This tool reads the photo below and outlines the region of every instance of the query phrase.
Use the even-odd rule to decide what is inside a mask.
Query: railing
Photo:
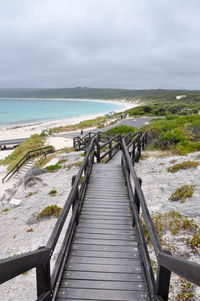
[[[130,200],[131,208],[133,215],[133,225],[136,225],[138,236],[142,261],[151,297],[151,299],[159,301],[168,299],[168,295],[171,271],[200,286],[200,265],[183,260],[163,251],[148,210],[147,206],[140,184],[133,167],[133,164],[141,153],[141,149],[145,146],[147,139],[146,134],[137,133],[134,135],[128,134],[121,141],[121,136],[117,135],[107,142],[100,146],[97,138],[93,137],[90,145],[77,175],[74,179],[72,188],[61,213],[56,223],[47,245],[34,252],[30,252],[26,254],[0,260],[0,283],[5,282],[15,277],[32,268],[36,268],[37,290],[38,301],[46,301],[55,300],[56,293],[62,272],[68,255],[71,242],[78,219],[84,197],[95,157],[98,163],[104,158],[106,152],[108,157],[112,155],[119,146],[122,148],[122,164]],[[157,259],[158,266],[157,279],[155,280],[149,256],[139,215],[141,206],[143,215]],[[51,259],[60,238],[62,243],[52,274],[50,268]],[[101,150],[108,146],[112,147],[101,156]],[[65,225],[68,227],[63,238],[61,235]],[[136,151],[131,150],[132,145],[135,145]],[[67,225],[68,216],[70,219]],[[112,146],[111,142],[116,144]],[[111,149],[111,155],[108,153]]]
[[[108,134],[104,132],[89,132],[84,136],[82,137],[78,136],[73,138],[73,146],[77,151],[84,150],[86,151],[92,139],[93,138],[95,137],[99,140],[97,141],[103,143],[105,142],[111,139],[111,138],[115,136],[114,134]]]
[[[71,190],[66,202],[54,228],[47,245],[37,251],[18,256],[14,258],[8,258],[4,260],[0,260],[0,284],[32,268],[36,268],[37,286],[37,291],[38,301],[51,300],[56,289],[56,285],[60,272],[64,268],[64,264],[68,254],[70,244],[78,218],[79,213],[87,186],[88,181],[94,160],[95,152],[95,146],[96,146],[94,138],[93,139],[78,173],[75,179]],[[50,275],[50,261],[64,225],[69,214],[71,212],[70,220],[63,241],[60,251],[54,266],[53,272]]]
[[[4,183],[6,179],[8,180],[24,165],[29,159],[38,155],[51,153],[55,151],[54,150],[52,146],[48,146],[46,147],[40,148],[27,152],[25,156],[21,159],[20,160],[4,177],[2,180],[2,183]]]
[[[78,151],[82,150],[86,150],[85,149],[90,143],[92,139],[93,138],[97,136],[98,134],[99,133],[90,132],[88,133],[84,136],[82,137],[78,136],[73,138],[73,147],[76,148],[74,149]]]
[[[103,143],[101,142],[103,138],[102,137],[101,133],[99,133],[98,140],[96,138],[97,153],[96,155],[98,164],[99,163],[103,160],[105,164],[106,163],[116,154],[121,147],[121,135],[118,134],[113,137],[109,140]],[[102,156],[101,154],[102,152]],[[108,137],[107,138],[108,140]]]
[[[38,298],[37,301],[46,301],[53,300],[57,290],[57,285],[60,279],[59,277],[62,273],[69,250],[74,231],[77,223],[83,200],[86,191],[89,178],[95,158],[97,162],[101,162],[101,149],[106,146],[104,145],[100,147],[97,140],[93,137],[82,164],[76,177],[74,178],[73,185],[62,211],[56,223],[47,245],[36,251],[27,253],[22,255],[0,260],[0,284],[9,280],[10,279],[15,277],[32,268],[36,268],[37,288],[37,294]],[[64,237],[62,240],[62,244],[52,273],[50,271],[50,264],[53,253],[60,237],[68,216],[71,212],[71,216]],[[116,146],[111,145],[120,137],[117,134],[108,145],[112,146],[112,155]]]
[[[156,300],[162,300],[167,301],[168,297],[171,272],[173,272],[193,283],[200,286],[200,265],[195,263],[190,262],[178,257],[172,256],[171,253],[163,250],[160,243],[145,200],[141,187],[141,179],[137,178],[133,165],[136,160],[138,160],[141,150],[145,145],[147,141],[146,134],[138,133],[130,143],[129,137],[122,140],[122,164],[129,196],[131,205],[131,209],[133,216],[133,225],[136,225],[139,241],[142,259],[143,259],[143,264],[151,296],[159,299]],[[140,220],[140,207],[141,207],[143,216],[157,260],[157,279],[155,279],[149,255],[145,241],[143,229]],[[138,154],[132,149],[129,151],[131,145],[136,146],[137,143]]]

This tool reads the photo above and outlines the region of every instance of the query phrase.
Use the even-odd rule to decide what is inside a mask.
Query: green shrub
[[[122,136],[124,136],[130,132],[134,133],[138,131],[139,130],[131,126],[121,125],[122,126],[117,126],[105,132],[107,134],[111,134],[115,135],[120,134]]]
[[[62,208],[57,206],[58,205],[50,205],[52,206],[48,206],[43,209],[37,216],[38,219],[44,217],[48,216],[52,216],[59,217],[60,213],[62,210]]]
[[[172,119],[158,120],[153,120],[150,124],[143,127],[142,130],[147,132],[148,136],[148,140],[150,144],[153,149],[169,150],[174,153],[184,155],[188,153],[196,151],[200,151],[200,130],[199,132],[200,116],[198,115],[193,115],[191,116],[176,116]]]
[[[178,234],[181,231],[186,231],[186,230],[195,237],[195,234],[198,230],[198,226],[193,222],[195,221],[187,219],[187,217],[183,216],[179,213],[173,210],[163,214],[158,212],[156,213],[151,217],[157,232],[160,241],[162,245],[166,245],[165,241],[163,240],[163,236],[165,235],[167,231],[169,231],[174,235]],[[148,233],[146,225],[144,222],[143,218],[141,218],[141,221],[145,237],[146,242],[149,243],[150,241],[149,233]],[[173,249],[173,246],[167,246],[169,247]],[[188,243],[188,241],[185,242]]]
[[[46,171],[47,170],[51,172],[54,172],[55,170],[60,169],[63,167],[57,163],[55,165],[51,165],[46,167]]]
[[[49,195],[54,196],[57,194],[57,190],[54,189],[50,191],[49,194]]]
[[[38,193],[38,191],[34,191],[36,192],[29,192],[29,196],[31,196]]]
[[[177,189],[176,190],[170,197],[169,200],[174,201],[181,201],[179,202],[184,203],[186,198],[190,198],[193,194],[193,187],[195,186],[191,185],[183,185],[183,186]]]
[[[3,209],[1,212],[3,213],[9,211],[9,209],[7,208]]]
[[[199,162],[193,161],[183,161],[182,163],[176,164],[168,168],[167,170],[172,173],[178,172],[180,170],[184,170],[192,168],[196,168],[199,164]]]

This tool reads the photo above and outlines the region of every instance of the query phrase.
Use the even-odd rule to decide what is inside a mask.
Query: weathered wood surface
[[[128,300],[132,301],[137,300],[150,300],[142,267],[140,255],[136,238],[136,232],[132,225],[132,219],[130,209],[128,196],[121,167],[115,163],[107,165],[101,164],[94,165],[82,209],[79,221],[73,240],[69,257],[66,263],[58,291],[56,301],[72,300],[121,300]]]

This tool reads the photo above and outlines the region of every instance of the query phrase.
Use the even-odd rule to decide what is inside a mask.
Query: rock
[[[33,176],[38,176],[44,173],[45,173],[49,172],[45,169],[40,168],[36,167],[33,167],[32,169],[27,172],[24,178],[30,177]]]
[[[14,199],[11,199],[11,201],[9,203],[11,207],[18,207],[22,202],[22,200],[16,199],[12,198]]]
[[[25,188],[26,186],[31,187],[39,183],[39,182],[42,183],[43,183],[42,179],[38,178],[40,177],[28,176],[30,177],[25,177],[24,182]]]
[[[1,199],[0,198],[0,203],[3,205],[7,204],[14,195],[16,193],[17,189],[13,188],[14,189],[9,189],[5,190],[5,191]]]

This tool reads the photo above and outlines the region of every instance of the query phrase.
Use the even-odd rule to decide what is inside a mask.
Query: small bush
[[[190,240],[188,240],[188,244],[190,245],[192,249],[195,249],[200,247],[200,234],[199,230],[197,230],[194,235],[192,239]]]
[[[184,170],[192,168],[196,168],[199,164],[199,162],[193,161],[183,161],[182,163],[176,164],[172,166],[167,169],[169,172],[174,173],[180,170]]]
[[[55,165],[51,165],[46,167],[46,171],[47,170],[51,172],[54,172],[55,170],[60,169],[63,167],[57,163]]]
[[[54,189],[50,191],[49,194],[49,195],[54,196],[57,194],[57,190]]]
[[[29,196],[31,196],[38,193],[38,191],[34,191],[36,192],[29,192]]]
[[[193,187],[195,186],[191,185],[185,185],[177,189],[176,190],[170,197],[169,200],[174,201],[181,201],[179,202],[184,203],[186,198],[190,198],[193,194]]]
[[[154,215],[151,217],[157,232],[160,241],[162,245],[166,245],[162,237],[168,231],[169,231],[174,235],[178,234],[181,230],[187,230],[187,231],[195,236],[195,234],[197,231],[198,227],[194,222],[193,220],[190,220],[183,216],[179,213],[173,210],[170,210],[172,211],[163,214],[158,212]],[[150,238],[147,229],[146,225],[144,222],[143,218],[141,218],[141,222],[143,227],[144,234],[146,242],[148,243],[150,242]]]
[[[1,212],[3,213],[9,211],[9,209],[7,208],[3,209]]]
[[[59,217],[60,213],[62,210],[62,208],[57,206],[58,205],[50,205],[52,206],[48,206],[43,209],[37,216],[38,219],[44,217],[48,216],[52,216]]]
[[[193,299],[194,295],[192,292],[192,287],[194,286],[183,278],[180,277],[181,285],[181,292],[177,294],[176,299],[174,300],[179,301],[190,301],[195,300]]]

